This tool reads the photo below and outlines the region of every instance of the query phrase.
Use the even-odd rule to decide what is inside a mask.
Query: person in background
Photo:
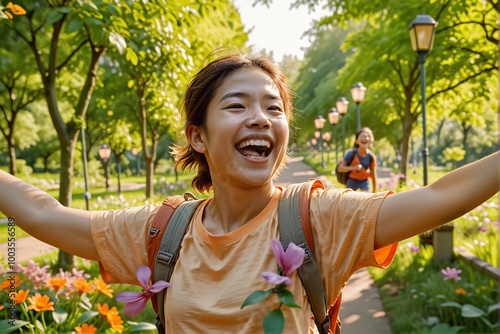
[[[356,133],[354,148],[348,151],[341,162],[339,168],[339,172],[349,172],[348,178],[346,183],[346,187],[354,190],[369,191],[370,187],[369,180],[371,180],[373,193],[377,191],[377,181],[376,170],[377,162],[376,157],[370,149],[374,139],[373,133],[370,128],[365,127]]]

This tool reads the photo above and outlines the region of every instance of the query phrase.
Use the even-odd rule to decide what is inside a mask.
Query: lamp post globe
[[[361,127],[360,112],[360,103],[364,100],[366,91],[366,87],[360,82],[356,82],[351,88],[351,95],[353,99],[357,106],[357,131],[360,131]]]

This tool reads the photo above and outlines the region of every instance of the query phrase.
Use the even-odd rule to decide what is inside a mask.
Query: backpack
[[[312,179],[302,183],[289,185],[282,195],[278,209],[278,222],[281,242],[285,250],[290,241],[305,249],[305,259],[302,265],[297,271],[308,297],[318,330],[322,334],[340,334],[341,325],[339,315],[342,294],[340,293],[334,305],[328,310],[326,298],[326,293],[314,257],[314,247],[312,231],[309,216],[309,201],[311,192],[316,189],[324,189],[324,184],[319,180]],[[174,196],[166,198],[155,216],[149,230],[148,257],[149,266],[152,271],[152,282],[162,279],[168,282],[172,274],[179,254],[182,241],[196,209],[204,200],[195,198],[192,194],[186,192],[183,196]],[[165,333],[164,324],[164,306],[165,290],[162,290],[151,299],[154,309],[157,314],[156,324],[159,333]]]
[[[339,169],[341,162],[340,162],[336,165],[335,172],[336,178],[339,183],[345,186],[349,177],[350,171],[346,172],[340,172]],[[355,154],[350,162],[346,162],[348,166],[352,166],[351,165],[357,157],[358,159],[358,165],[359,163],[359,158],[357,149],[355,149]],[[372,153],[370,151],[368,154],[370,158],[370,166],[371,166],[373,159]]]

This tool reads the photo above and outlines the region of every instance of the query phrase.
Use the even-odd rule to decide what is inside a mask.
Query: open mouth
[[[247,140],[243,141],[236,145],[237,150],[243,155],[247,157],[256,158],[267,158],[272,150],[272,145],[270,141],[261,139],[253,139],[251,140]]]

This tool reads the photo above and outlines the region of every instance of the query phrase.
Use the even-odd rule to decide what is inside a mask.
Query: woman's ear
[[[190,144],[195,151],[199,153],[205,153],[206,149],[204,144],[202,132],[197,126],[192,125],[187,128],[187,137],[190,143]]]

